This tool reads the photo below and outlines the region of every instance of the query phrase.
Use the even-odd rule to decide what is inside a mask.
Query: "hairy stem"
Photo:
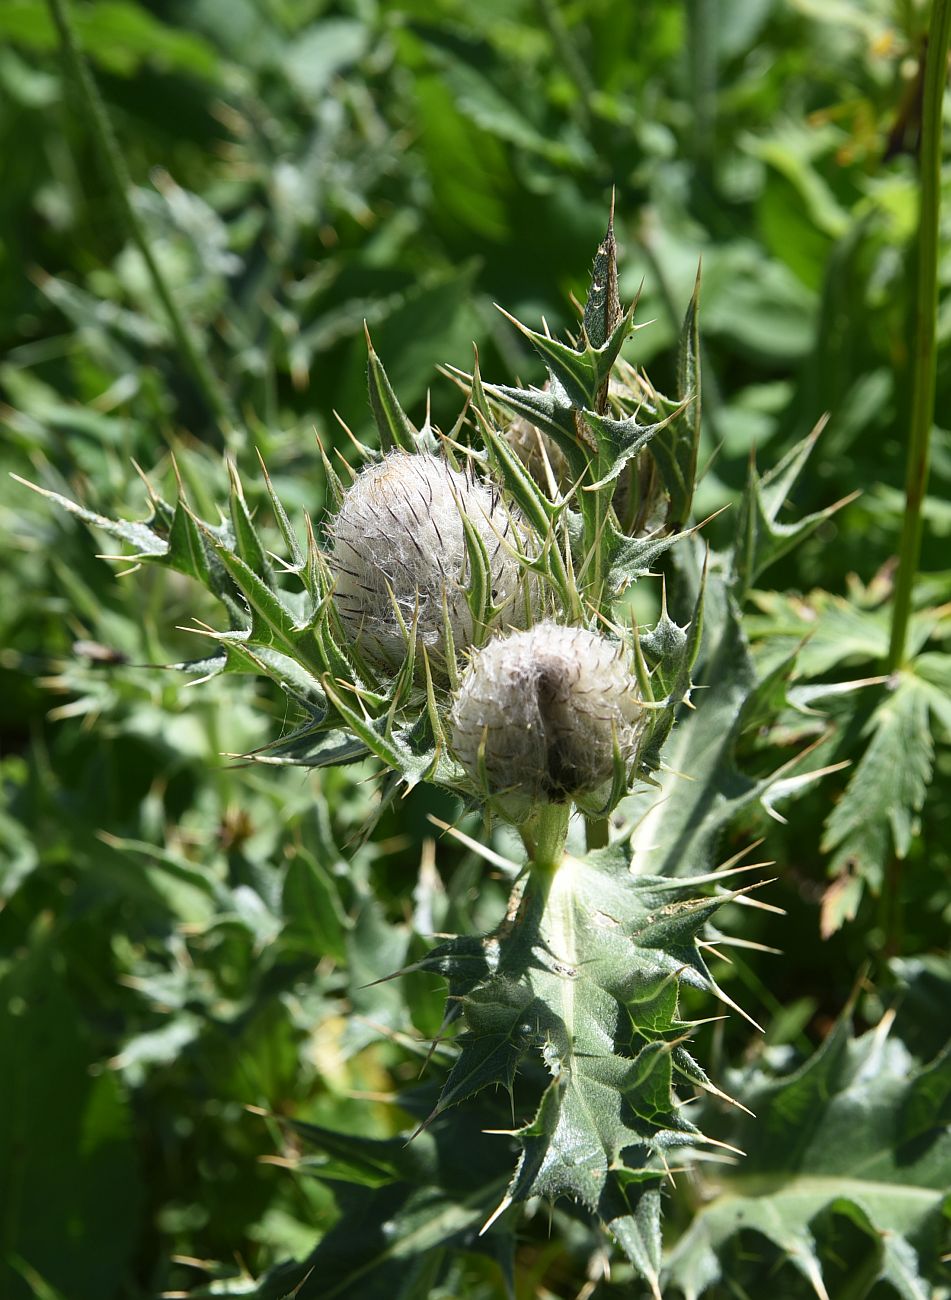
[[[522,838],[534,869],[549,875],[553,874],[563,859],[570,815],[570,804],[548,804],[539,806],[522,832]]]
[[[917,242],[917,278],[914,326],[912,396],[906,466],[906,504],[901,537],[887,666],[891,673],[904,664],[914,583],[920,557],[922,534],[922,506],[927,487],[935,392],[936,364],[937,262],[938,258],[943,98],[946,84],[948,51],[951,34],[951,0],[933,0],[925,62],[925,79],[920,156],[920,203]]]
[[[237,425],[236,416],[227,393],[196,344],[193,334],[178,307],[152,252],[144,228],[131,200],[132,183],[119,145],[102,99],[83,54],[66,0],[47,0],[51,15],[58,32],[65,60],[78,89],[85,116],[103,160],[130,238],[141,253],[156,292],[166,313],[175,342],[191,370],[205,400],[221,429],[226,433]]]

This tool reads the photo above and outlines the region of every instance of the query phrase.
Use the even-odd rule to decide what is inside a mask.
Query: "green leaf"
[[[619,315],[603,342],[596,346],[585,336],[579,348],[555,340],[549,333],[539,333],[532,330],[507,313],[502,312],[531,343],[548,368],[551,389],[564,394],[573,409],[600,413],[604,407],[610,373],[624,342],[632,330],[633,308],[624,316]]]
[[[436,440],[428,426],[421,430],[416,429],[403,409],[380,360],[373,347],[367,329],[366,334],[368,354],[367,374],[370,406],[376,422],[383,449],[387,451],[398,448],[406,452],[425,451],[435,453],[437,449]]]
[[[704,606],[703,632],[690,697],[693,708],[682,708],[661,756],[662,767],[655,775],[656,787],[637,788],[619,807],[636,826],[631,839],[635,871],[688,877],[714,868],[718,842],[727,825],[741,810],[782,789],[782,780],[796,762],[795,757],[780,770],[754,779],[737,768],[735,751],[749,715],[756,709],[760,685],[729,585],[714,559],[707,578]],[[689,572],[689,587],[698,590],[702,570],[698,543],[688,539],[673,553],[683,570],[677,584],[682,588]]]
[[[929,1114],[938,1094],[948,1095],[946,1055],[926,1070],[918,1069],[901,1042],[887,1038],[891,1017],[856,1040],[846,1019],[841,1020],[815,1054],[793,1073],[772,1079],[757,1067],[731,1082],[734,1091],[757,1116],[742,1120],[729,1138],[749,1152],[745,1160],[705,1180],[693,1222],[671,1253],[665,1272],[668,1282],[693,1300],[723,1277],[725,1246],[738,1231],[751,1229],[772,1241],[809,1280],[819,1296],[827,1295],[812,1226],[824,1211],[844,1212],[868,1235],[871,1260],[865,1295],[877,1280],[888,1281],[903,1300],[927,1300],[939,1253],[943,1209],[947,1202],[951,1136],[946,1125],[920,1126],[912,1137],[906,1119],[927,1095]]]
[[[598,446],[598,487],[602,487],[616,480],[625,466],[665,428],[675,417],[676,411],[651,425],[641,424],[636,415],[620,420],[604,415],[598,415],[593,411],[585,410],[582,417],[585,423],[596,435]]]
[[[272,566],[254,526],[244,495],[237,469],[233,461],[229,461],[228,466],[231,488],[229,505],[233,530],[235,554],[269,587],[274,588],[274,580]]]
[[[602,348],[613,335],[622,318],[618,286],[617,247],[613,224],[614,206],[613,199],[606,233],[597,251],[592,269],[591,283],[585,305],[583,317],[584,336],[595,350]]]
[[[367,371],[370,406],[374,416],[384,450],[400,449],[411,453],[415,447],[416,430],[403,410],[367,333],[368,363]]]
[[[779,513],[808,459],[825,424],[823,420],[811,434],[790,450],[777,465],[763,476],[759,475],[751,457],[747,488],[741,502],[733,558],[740,598],[744,596],[760,574],[776,560],[789,551],[852,498],[848,496],[830,506],[788,524],[778,522]]]
[[[568,459],[575,477],[579,478],[586,472],[587,458],[579,443],[574,407],[563,389],[553,386],[546,390],[514,388],[502,385],[485,384],[484,389],[488,396],[515,414],[521,416],[553,438]]]
[[[934,749],[929,723],[930,692],[912,672],[901,672],[890,685],[865,729],[868,743],[842,797],[825,822],[822,844],[823,851],[832,855],[829,870],[836,874],[847,867],[877,893],[882,886],[885,869],[893,854],[903,859],[910,850],[915,817],[921,810],[932,774]]]
[[[14,474],[13,479],[45,497],[89,525],[99,529],[109,535],[134,547],[133,559],[162,559],[168,554],[169,546],[168,541],[157,533],[150,525],[151,521],[144,523],[109,519],[83,507],[65,496],[45,488],[40,487]]]
[[[688,885],[631,876],[622,845],[580,858],[565,856],[550,879],[524,878],[517,883],[507,914],[516,918],[480,945],[469,939],[449,941],[421,964],[455,977],[450,993],[454,1016],[460,1007],[466,1030],[459,1039],[459,1056],[440,1097],[435,1114],[494,1084],[511,1090],[517,1070],[534,1057],[552,1076],[533,1117],[517,1130],[523,1153],[499,1210],[533,1196],[571,1196],[604,1220],[655,1292],[659,1252],[659,1198],[649,1193],[662,1179],[670,1149],[704,1140],[679,1110],[672,1088],[674,1038],[683,1029],[677,1011],[677,987],[680,980],[716,992],[697,945],[697,937],[723,896],[696,896]]]
[[[4,1249],[0,1272],[3,1294],[17,1300],[35,1294],[21,1276],[33,1273],[72,1300],[95,1300],[116,1293],[130,1265],[139,1235],[143,1196],[127,1098],[116,1073],[95,1069],[96,1053],[86,1034],[58,945],[38,923],[30,945],[0,978],[0,1049],[5,1065],[0,1078],[0,1103],[5,1120],[0,1132],[0,1200],[3,1206]],[[10,1273],[11,1256],[23,1262],[20,1279]]]
[[[298,847],[287,868],[282,889],[282,910],[287,920],[280,938],[281,945],[316,956],[328,955],[341,962],[345,960],[344,933],[348,924],[337,887],[326,867],[304,848]]]
[[[675,393],[679,409],[651,442],[651,454],[659,467],[668,496],[667,525],[677,532],[689,519],[696,481],[697,461],[701,428],[701,370],[699,326],[700,271],[682,326],[678,349],[676,385]]]
[[[296,1296],[298,1300],[359,1295],[370,1300],[427,1300],[453,1260],[470,1251],[494,1258],[501,1270],[500,1283],[512,1274],[512,1235],[498,1228],[479,1234],[505,1183],[506,1144],[483,1134],[476,1115],[451,1124],[438,1120],[411,1139],[373,1139],[304,1124],[292,1126],[302,1140],[322,1152],[320,1158],[304,1161],[304,1169],[335,1183],[344,1215],[324,1236],[308,1260],[308,1275]],[[498,1113],[482,1112],[481,1127],[498,1126]]]

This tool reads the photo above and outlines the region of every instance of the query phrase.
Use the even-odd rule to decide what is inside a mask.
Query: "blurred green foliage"
[[[437,365],[469,366],[475,341],[486,375],[538,380],[537,363],[491,305],[569,330],[615,186],[625,299],[642,289],[631,359],[666,384],[678,325],[702,258],[704,377],[701,516],[738,499],[754,449],[761,468],[774,464],[828,411],[830,421],[792,503],[807,514],[858,488],[862,496],[769,570],[771,589],[751,591],[746,626],[764,677],[807,636],[805,675],[819,683],[878,674],[901,510],[911,340],[917,81],[927,7],[915,0],[874,0],[490,1],[92,0],[74,5],[75,22],[134,179],[134,203],[162,272],[240,416],[240,429],[222,428],[176,346],[140,253],[131,245],[43,0],[6,0],[0,8],[0,469],[0,773],[0,1292],[14,1300],[124,1300],[207,1286],[206,1294],[251,1294],[267,1269],[306,1254],[373,1182],[357,1139],[380,1152],[429,1109],[418,1074],[442,1015],[439,981],[417,974],[375,986],[442,932],[476,933],[498,920],[507,890],[469,854],[441,840],[434,861],[428,813],[453,820],[452,802],[420,790],[376,823],[372,767],[309,774],[233,762],[292,723],[280,693],[223,679],[195,687],[161,666],[201,656],[201,641],[178,626],[205,611],[192,584],[164,570],[118,580],[109,545],[8,479],[9,470],[103,510],[144,514],[146,488],[130,501],[131,460],[164,490],[180,475],[205,519],[227,488],[223,449],[255,483],[257,447],[287,508],[320,517],[325,484],[313,438],[351,455],[334,415],[367,434],[364,319],[404,405],[451,427],[460,399]],[[815,765],[856,758],[873,725],[879,770],[872,796],[898,772],[912,788],[886,841],[839,851],[850,819],[843,772],[803,794],[787,826],[747,819],[724,837],[723,858],[762,832],[783,868],[768,897],[788,915],[737,913],[724,928],[786,954],[742,953],[716,974],[767,1026],[768,1068],[786,1071],[826,1037],[865,961],[872,961],[856,1009],[867,1025],[902,998],[901,1041],[919,1066],[936,1055],[951,973],[941,957],[951,906],[948,634],[951,430],[935,428],[918,622],[928,700],[873,685],[824,710],[834,725],[787,716],[786,744],[823,735]],[[517,1261],[517,1296],[576,1295],[598,1260],[570,1205],[527,1223]],[[506,1262],[454,1250],[452,1235],[428,1273],[381,1277],[379,1294],[503,1296]],[[354,1136],[350,1148],[290,1170],[307,1137],[284,1120]],[[446,1159],[435,1131],[401,1210],[424,1225],[430,1163]],[[709,1032],[729,1062],[762,1050],[740,1022]],[[744,1239],[742,1286],[758,1295],[776,1258]],[[951,401],[947,297],[939,313],[938,419]],[[898,872],[904,905],[897,923],[878,902]],[[740,756],[755,774],[760,739],[750,726]],[[327,1237],[342,1278],[355,1245]],[[596,1294],[634,1294],[622,1267]],[[736,509],[710,523],[712,541],[732,536]],[[832,1256],[862,1250],[826,1224]],[[891,732],[869,720],[902,700]],[[943,289],[951,276],[951,237],[939,265]],[[272,509],[264,493],[248,503],[264,520]],[[503,1103],[485,1121],[506,1128]]]

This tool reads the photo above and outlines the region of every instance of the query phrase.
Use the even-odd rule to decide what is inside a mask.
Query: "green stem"
[[[86,118],[99,149],[130,237],[142,256],[164,309],[176,344],[192,371],[206,402],[224,434],[237,427],[236,415],[227,392],[208,364],[178,307],[151,250],[144,227],[131,201],[132,184],[123,156],[100,94],[82,51],[68,7],[68,0],[48,0],[51,15],[58,32],[63,52],[69,71],[78,87]]]
[[[687,0],[687,52],[693,113],[692,134],[695,198],[702,203],[707,201],[714,190],[714,166],[718,71],[718,0]]]
[[[522,832],[522,837],[530,857],[533,869],[542,871],[545,875],[552,875],[563,860],[571,808],[569,804],[545,804],[538,808]]]
[[[931,431],[933,423],[936,371],[937,262],[938,258],[943,111],[951,21],[951,0],[933,0],[925,62],[925,76],[920,157],[920,201],[917,243],[917,277],[914,324],[912,398],[906,466],[906,504],[901,537],[887,666],[891,673],[905,663],[908,626],[910,621],[914,583],[920,557],[922,534],[922,507],[928,482]]]

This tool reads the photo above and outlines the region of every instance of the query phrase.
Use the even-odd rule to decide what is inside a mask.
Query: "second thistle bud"
[[[518,805],[581,800],[597,794],[612,777],[618,756],[628,767],[636,755],[643,717],[643,704],[622,646],[585,629],[541,623],[529,630],[493,640],[473,655],[452,709],[452,744],[457,756],[473,780],[486,784],[493,795],[508,796]]]
[[[490,600],[495,618],[516,625],[524,621],[526,589],[518,553],[527,540],[519,520],[493,487],[431,455],[395,451],[362,471],[346,494],[331,527],[333,549],[330,561],[335,578],[334,599],[343,627],[369,662],[384,668],[398,667],[405,657],[408,631],[415,626],[416,637],[437,663],[443,658],[447,624],[457,650],[470,646],[479,636],[479,617],[471,609],[467,593],[471,577],[471,561],[462,517],[466,518],[485,549]]]

